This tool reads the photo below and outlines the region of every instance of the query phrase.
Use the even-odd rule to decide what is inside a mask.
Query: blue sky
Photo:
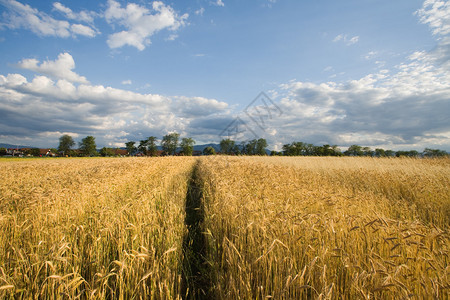
[[[450,2],[437,0],[366,1],[230,0],[161,1],[125,1],[115,0],[87,1],[0,0],[0,142],[41,146],[57,146],[61,134],[71,134],[77,141],[88,135],[95,135],[98,146],[122,146],[128,140],[137,141],[151,135],[159,137],[174,131],[194,138],[198,143],[217,142],[226,134],[237,141],[258,137],[267,138],[270,148],[280,150],[283,144],[298,141],[320,144],[336,144],[344,148],[352,144],[389,149],[422,149],[426,147],[450,150]],[[240,124],[231,136],[229,124]]]

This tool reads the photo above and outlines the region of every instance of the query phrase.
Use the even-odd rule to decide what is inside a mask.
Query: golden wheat
[[[184,224],[184,203],[187,186],[194,160],[187,158],[129,158],[125,159],[63,159],[1,162],[0,209],[0,297],[45,298],[62,297],[114,298],[147,297],[172,299],[180,297],[182,240],[186,232]]]
[[[421,160],[385,160],[341,158],[224,158],[203,159],[200,169],[205,183],[206,230],[210,243],[209,259],[214,280],[213,289],[217,298],[230,299],[261,299],[270,297],[292,299],[312,298],[333,299],[394,299],[415,297],[447,299],[449,289],[449,190],[450,171],[448,160],[435,161]]]
[[[449,291],[450,160],[393,159],[310,157],[205,157],[198,160],[187,157],[161,158],[0,160],[0,298],[87,298],[92,299],[115,298],[167,299],[192,298],[245,299],[281,298],[288,299],[376,299],[423,298],[447,299]]]

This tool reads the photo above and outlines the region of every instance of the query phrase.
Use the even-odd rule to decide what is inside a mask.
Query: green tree
[[[385,154],[387,157],[391,157],[395,156],[395,151],[391,150],[385,150]]]
[[[175,155],[178,146],[179,136],[181,136],[177,133],[171,133],[164,136],[161,142],[161,146],[162,146],[164,152],[165,152],[169,155]]]
[[[229,139],[222,139],[220,142],[220,151],[221,153],[229,155],[234,154],[235,148],[235,141],[232,140],[228,138]]]
[[[180,146],[182,149],[182,153],[187,156],[192,156],[193,151],[193,147],[195,143],[195,141],[191,138],[183,138],[181,142]]]
[[[256,150],[257,148],[258,140],[254,139],[247,142],[243,142],[242,145],[242,153],[245,155],[255,155],[257,150]]]
[[[213,147],[209,146],[203,149],[203,154],[206,155],[215,155],[216,153],[215,149]]]
[[[153,156],[157,156],[158,151],[156,141],[157,143],[157,138],[153,136],[151,136],[147,139],[147,143],[148,155]]]
[[[372,151],[370,147],[363,147],[362,149],[364,157],[365,156],[373,156],[374,152]]]
[[[426,157],[443,157],[448,155],[448,153],[446,151],[437,149],[425,148],[423,154]]]
[[[40,149],[38,148],[33,148],[30,150],[30,154],[33,156],[39,157],[40,155]],[[54,152],[56,153],[59,151]]]
[[[399,150],[401,151],[397,151],[396,154],[397,157],[415,157],[419,156],[419,155],[418,151],[414,150],[405,151]]]
[[[86,136],[88,137],[83,138],[81,142],[79,144],[79,148],[83,153],[86,156],[94,156],[98,155],[98,153],[96,149],[95,137],[91,136]]]
[[[374,154],[377,157],[384,157],[386,156],[386,152],[385,150],[380,148],[376,148]]]
[[[283,155],[288,156],[295,156],[304,155],[304,144],[301,142],[292,142],[294,143],[282,145],[284,146],[282,147]]]
[[[131,156],[132,156],[136,149],[135,144],[137,142],[132,141],[128,141],[130,142],[125,143],[126,148],[128,152],[128,155]]]
[[[267,155],[265,149],[267,146],[267,141],[263,138],[257,139],[255,147],[254,152],[255,155]]]
[[[364,153],[361,146],[357,145],[351,145],[344,153],[345,155],[350,156],[363,156],[364,154]]]
[[[147,155],[147,146],[148,140],[141,140],[139,146],[137,147],[138,151],[142,152],[145,155]]]
[[[58,151],[63,153],[64,157],[66,155],[69,155],[71,148],[76,144],[71,136],[66,134],[67,135],[64,135],[59,138],[59,142]]]
[[[115,151],[111,148],[103,147],[100,151],[100,155],[104,157],[116,156],[115,155]]]

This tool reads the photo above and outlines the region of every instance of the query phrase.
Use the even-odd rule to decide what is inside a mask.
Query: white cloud
[[[450,108],[450,66],[438,62],[450,59],[450,53],[441,51],[449,45],[440,43],[435,50],[428,52],[423,51],[412,54],[405,63],[398,65],[396,72],[384,69],[356,80],[351,80],[343,83],[329,82],[321,84],[295,81],[282,85],[280,94],[284,91],[279,105],[283,112],[282,116],[272,122],[271,126],[279,131],[275,142],[289,143],[294,139],[317,144],[337,144],[344,146],[359,144],[375,147],[407,148],[421,150],[426,147],[443,146],[450,150],[450,138],[447,134],[450,130],[448,115]]]
[[[348,35],[346,34],[339,34],[331,41],[336,42],[340,42],[340,41],[344,42],[348,46],[355,44],[359,41],[359,36],[348,37]]]
[[[176,102],[174,102],[175,105],[174,110],[177,111],[179,116],[186,117],[195,117],[206,116],[220,112],[224,112],[228,108],[228,104],[224,102],[221,102],[215,99],[209,99],[202,97],[186,97],[175,97]]]
[[[215,3],[215,5],[219,6],[224,7],[225,5],[222,0],[217,0]]]
[[[83,35],[83,36],[92,37],[97,34],[95,30],[87,26],[78,24],[72,24],[64,20],[58,20],[49,15],[34,8],[26,4],[23,4],[14,0],[0,0],[0,4],[4,5],[9,10],[3,14],[6,20],[5,26],[11,29],[17,29],[22,28],[30,30],[35,33],[42,36],[53,36],[65,38],[72,36]]]
[[[372,59],[378,55],[379,54],[375,51],[371,51],[367,53],[364,57],[367,61],[368,60]]]
[[[132,83],[132,81],[130,80],[125,80],[121,82],[123,85],[131,85]]]
[[[49,140],[56,144],[61,132],[70,132],[81,135],[95,135],[99,145],[119,144],[131,139],[137,140],[149,135],[160,136],[170,131],[176,131],[189,136],[195,135],[195,127],[192,131],[190,125],[194,120],[226,113],[229,105],[215,99],[209,99],[202,97],[169,97],[156,94],[146,94],[100,85],[92,85],[88,83],[87,78],[85,83],[67,80],[67,71],[73,67],[75,63],[63,64],[65,72],[61,72],[60,63],[70,56],[63,53],[54,61],[47,61],[41,64],[36,60],[23,60],[21,63],[24,68],[38,71],[49,76],[39,75],[30,80],[21,74],[0,75],[0,136],[7,140],[14,141],[20,140],[29,141],[34,145],[48,146]],[[124,84],[131,83],[131,80],[124,80]]]
[[[172,34],[167,38],[165,39],[168,41],[174,41],[177,37],[178,39],[178,35],[176,34]]]
[[[83,22],[89,23],[93,23],[94,19],[94,18],[97,14],[91,11],[82,11],[78,13],[73,12],[71,9],[58,2],[54,2],[53,5],[54,10],[58,11],[62,13],[66,16],[66,18],[73,20],[77,20]]]
[[[343,39],[344,37],[344,35],[342,34],[340,34],[336,36],[333,40],[333,42],[337,42]]]
[[[39,65],[39,61],[35,59],[24,59],[18,63],[18,67],[25,69],[32,70],[32,71],[47,75],[53,78],[60,79],[64,79],[70,82],[88,83],[87,79],[83,76],[81,76],[72,71],[75,67],[75,63],[72,56],[68,53],[61,53],[55,61],[48,60],[43,62]]]
[[[432,30],[434,35],[446,35],[450,34],[450,1],[432,0],[426,0],[423,4],[422,8],[415,12],[420,18],[420,22],[424,24],[428,24]]]
[[[359,36],[355,36],[351,38],[350,38],[347,43],[347,45],[351,45],[357,43],[359,40]]]
[[[109,24],[117,24],[126,28],[125,30],[111,34],[107,41],[110,48],[119,48],[127,45],[135,47],[139,50],[144,50],[146,46],[151,43],[150,38],[156,33],[164,29],[175,31],[186,24],[186,20],[189,14],[178,16],[174,10],[170,6],[166,6],[163,2],[157,1],[153,2],[152,6],[152,10],[134,3],[130,3],[123,9],[119,3],[114,0],[109,0],[107,9],[105,12],[105,18]]]
[[[205,11],[206,10],[202,7],[196,11],[195,12],[196,15],[201,15],[202,16]]]
[[[89,37],[95,37],[97,33],[95,30],[88,26],[80,24],[72,24],[70,27],[71,31],[76,35],[81,35]]]

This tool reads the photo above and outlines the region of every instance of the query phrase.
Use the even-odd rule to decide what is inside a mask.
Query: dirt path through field
[[[208,293],[210,289],[210,284],[208,266],[206,261],[207,241],[204,232],[204,224],[205,214],[204,210],[203,185],[199,173],[198,167],[199,161],[194,166],[187,190],[186,196],[185,213],[186,211],[185,223],[188,229],[188,234],[184,237],[183,246],[183,273],[182,294],[184,299],[209,299]]]

